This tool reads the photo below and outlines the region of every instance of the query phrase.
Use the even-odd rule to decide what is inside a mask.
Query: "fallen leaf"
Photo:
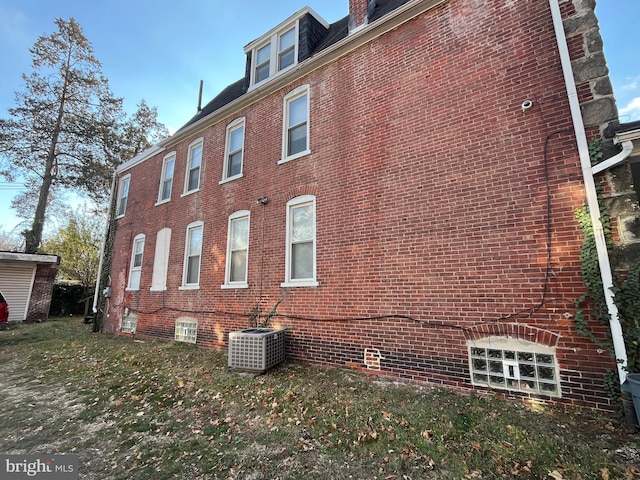
[[[563,480],[564,477],[563,477],[561,473],[556,470],[553,471],[548,473],[548,475],[556,480]]]

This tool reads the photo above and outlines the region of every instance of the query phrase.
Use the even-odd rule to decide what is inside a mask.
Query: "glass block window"
[[[483,385],[488,387],[556,396],[560,396],[560,388],[555,354],[552,348],[515,339],[511,341],[481,342],[486,344],[481,346],[478,342],[469,343],[469,358],[472,380],[475,385]]]
[[[174,340],[176,341],[195,344],[197,339],[197,320],[189,318],[180,318],[176,320]]]
[[[121,332],[126,333],[135,334],[137,326],[137,315],[129,314],[123,318],[122,323]]]

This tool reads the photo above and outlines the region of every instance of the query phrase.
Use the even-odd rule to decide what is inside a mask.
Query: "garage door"
[[[0,262],[0,289],[8,302],[10,310],[9,321],[23,321],[26,319],[36,270],[36,264],[28,263]]]

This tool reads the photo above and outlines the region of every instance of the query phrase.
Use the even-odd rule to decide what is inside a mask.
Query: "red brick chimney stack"
[[[363,26],[367,23],[367,9],[369,0],[349,0],[349,8],[350,20],[349,22],[350,32]]]

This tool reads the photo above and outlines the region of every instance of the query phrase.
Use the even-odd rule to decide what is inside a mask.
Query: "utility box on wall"
[[[263,372],[285,360],[286,354],[285,329],[257,328],[253,328],[229,333],[228,366],[231,368],[256,372]]]

